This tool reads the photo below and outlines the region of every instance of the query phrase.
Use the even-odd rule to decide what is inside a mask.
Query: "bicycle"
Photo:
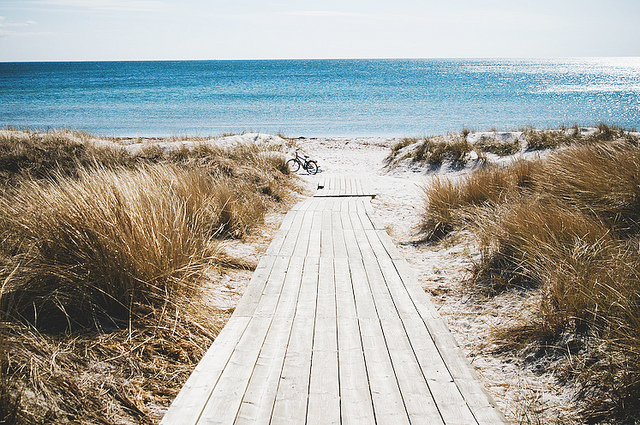
[[[318,171],[318,166],[316,161],[311,159],[306,155],[303,156],[299,155],[298,150],[296,150],[294,158],[288,160],[287,164],[289,168],[292,172],[297,172],[301,167],[305,170],[310,174],[315,175]]]

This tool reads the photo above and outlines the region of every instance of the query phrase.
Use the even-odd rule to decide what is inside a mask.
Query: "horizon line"
[[[346,57],[324,58],[226,58],[218,59],[214,58],[208,59],[78,59],[66,60],[56,59],[34,60],[0,60],[0,63],[8,64],[9,63],[88,63],[111,62],[200,62],[247,61],[323,61],[376,60],[486,60],[537,60],[560,59],[625,59],[640,58],[639,56],[555,56],[548,56],[491,56],[463,57],[459,56],[445,57]]]

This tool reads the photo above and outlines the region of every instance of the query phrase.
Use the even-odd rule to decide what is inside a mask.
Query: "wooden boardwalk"
[[[405,260],[401,257],[385,231],[375,225],[371,218],[370,193],[353,178],[335,177],[322,179],[317,196],[299,203],[287,215],[279,231],[261,260],[246,291],[230,320],[194,371],[164,417],[162,424],[391,424],[497,424],[506,423],[427,296],[415,280]]]
[[[355,175],[336,175],[328,177],[320,177],[317,186],[317,191],[313,197],[369,197],[373,198],[375,195],[368,185]]]

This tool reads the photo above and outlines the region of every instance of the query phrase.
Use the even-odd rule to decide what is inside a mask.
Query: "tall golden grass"
[[[0,181],[2,186],[12,185],[24,180],[48,178],[52,178],[53,174],[65,176],[73,176],[79,169],[97,164],[104,166],[122,166],[135,164],[135,158],[127,153],[124,149],[116,146],[106,147],[89,142],[90,136],[80,133],[68,131],[54,131],[43,133],[28,131],[6,131],[0,133]]]
[[[473,270],[473,285],[488,295],[514,290],[535,295],[539,301],[536,312],[524,315],[518,324],[496,332],[496,337],[503,348],[563,359],[563,369],[555,371],[581,388],[578,402],[583,406],[584,420],[588,422],[637,420],[640,414],[640,148],[635,140],[613,130],[609,141],[602,135],[558,150],[546,159],[533,162],[517,162],[511,166],[477,170],[467,178],[456,182],[439,180],[424,189],[427,198],[422,231],[435,240],[459,228],[473,229],[481,247],[482,257]]]
[[[49,182],[29,182],[22,185],[19,191],[0,200],[0,222],[4,252],[11,253],[12,262],[17,269],[2,277],[6,280],[3,291],[2,311],[26,319],[39,329],[96,325],[101,327],[107,322],[117,325],[127,321],[130,310],[139,303],[157,305],[180,296],[188,295],[188,279],[211,259],[216,260],[216,237],[223,235],[241,235],[260,222],[265,208],[259,196],[234,185],[225,178],[216,179],[205,171],[181,169],[171,165],[153,165],[131,170],[82,170],[77,179],[61,179],[54,185]]]
[[[291,198],[297,186],[277,148],[243,145],[228,149],[205,145],[189,150],[165,151],[151,146],[134,156],[117,147],[100,147],[78,139],[76,134],[48,134],[18,133],[1,137],[0,170],[6,178],[0,196],[0,309],[4,326],[0,331],[0,340],[9,357],[3,358],[0,391],[0,415],[19,423],[49,422],[62,423],[118,423],[123,416],[142,423],[154,423],[154,403],[168,404],[216,334],[228,312],[207,310],[202,285],[206,269],[249,266],[246,261],[229,256],[224,249],[223,239],[244,237],[263,222],[265,213]]]
[[[465,179],[455,180],[444,177],[434,177],[430,184],[423,186],[425,209],[419,229],[427,240],[438,240],[446,236],[455,229],[462,227],[467,223],[473,221],[479,207],[488,207],[505,202],[513,197],[531,189],[533,174],[540,165],[540,161],[517,160],[508,167],[492,166],[477,169]]]

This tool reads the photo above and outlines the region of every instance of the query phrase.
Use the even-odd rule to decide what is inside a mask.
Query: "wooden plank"
[[[287,214],[292,214],[293,218],[288,228],[279,231],[273,241],[269,246],[265,254],[270,255],[285,254],[292,252],[298,237],[298,233],[302,225],[302,222],[305,214],[299,211],[289,213]]]
[[[386,231],[387,230],[375,230],[377,238],[379,242],[382,246],[386,252],[388,257],[392,259],[399,259],[403,258],[393,242]]]
[[[375,417],[363,351],[360,328],[356,312],[352,278],[348,260],[344,258],[336,258],[334,262],[336,281],[336,288],[338,335],[339,373],[341,409],[340,409],[342,425],[375,425]]]
[[[274,315],[276,311],[290,262],[290,257],[277,257],[249,323],[216,384],[198,422],[209,423],[230,424],[235,420],[248,384],[260,354],[264,342],[273,322]]]
[[[236,317],[252,317],[253,314],[257,306],[268,279],[272,272],[278,258],[276,255],[263,255],[260,260],[256,269],[252,277],[234,311],[233,316]]]
[[[373,197],[376,195],[363,182],[359,176],[353,175],[335,175],[325,178],[324,188],[316,191],[313,197],[358,197],[362,196]]]
[[[260,296],[256,306],[251,316],[253,318],[261,318],[270,319],[273,317],[279,302],[292,257],[282,256],[275,257],[274,265]]]
[[[504,423],[504,418],[496,408],[494,403],[488,395],[473,372],[472,368],[457,346],[454,339],[433,307],[424,292],[417,284],[412,281],[413,285],[405,284],[413,289],[412,293],[421,299],[421,304],[429,306],[422,308],[428,310],[429,322],[433,326],[429,329],[429,335],[436,341],[442,338],[438,347],[438,354],[442,356],[444,361],[438,369],[425,372],[425,376],[433,376],[431,385],[436,387],[434,393],[438,394],[443,414],[450,423],[471,423],[471,411],[461,407],[456,403],[447,402],[449,396],[453,397],[457,391],[449,385],[445,385],[447,381],[446,375],[450,374],[459,390],[475,415],[483,423]],[[377,258],[392,258],[401,262],[408,267],[387,235],[385,231],[372,231],[366,230],[366,235]],[[433,361],[433,356],[422,360],[420,365],[426,365]],[[445,373],[444,377],[438,377],[437,372]],[[410,330],[414,332],[413,324],[410,324]],[[446,369],[446,373],[442,369],[442,364]],[[411,341],[417,340],[414,335]]]
[[[416,422],[428,417],[431,424],[444,424],[425,378],[422,374],[421,370],[405,329],[390,295],[383,275],[375,258],[365,258],[363,261],[374,302],[379,317],[383,335],[392,363],[405,406],[411,422]],[[421,338],[429,338],[426,329]]]
[[[366,231],[362,227],[360,222],[357,216],[351,215],[350,214],[349,219],[351,220],[353,231],[354,236],[359,248],[360,253],[360,257],[364,258],[374,256],[373,250],[371,246],[368,242]]]
[[[504,418],[480,382],[472,367],[458,346],[455,340],[423,290],[419,287],[408,265],[398,252],[385,231],[366,231],[368,239],[379,261],[390,261],[399,276],[405,291],[410,294],[411,304],[405,299],[396,304],[400,306],[413,306],[418,313],[425,312],[422,320],[437,348],[437,352],[442,358],[442,363],[447,370],[446,375],[441,367],[426,371],[425,376],[434,377],[432,386],[438,386],[436,393],[442,396],[439,401],[443,412],[451,423],[470,423],[470,413],[481,423],[504,423]],[[457,402],[452,403],[446,402],[456,395],[456,390],[443,384],[447,381],[447,374],[451,376],[465,402],[469,404],[469,409],[461,408]],[[420,363],[425,366],[434,361],[432,356]],[[391,266],[387,263],[387,277],[392,278]],[[395,291],[392,286],[396,296],[401,297],[401,292]],[[404,314],[405,320],[409,318],[410,314]],[[438,373],[445,374],[438,379]],[[411,341],[419,341],[414,337]]]
[[[255,362],[259,355],[264,339],[271,324],[271,320],[257,319],[252,319],[229,360],[204,407],[197,423],[216,424],[230,424],[235,420],[249,379],[254,368]]]
[[[322,215],[322,211],[313,211],[313,220],[311,225],[311,229],[310,236],[307,253],[307,257],[319,257],[321,254],[321,237]]]
[[[480,382],[479,378],[442,319],[433,306],[427,294],[416,284],[410,284],[416,281],[409,266],[404,259],[393,260],[396,269],[403,278],[405,286],[410,294],[418,311],[441,355],[447,366],[448,370],[473,413],[479,424],[507,424],[506,419],[497,407],[492,398]]]
[[[389,293],[392,298],[399,317],[402,322],[410,342],[410,346],[406,349],[412,352],[419,364],[421,374],[428,384],[441,416],[446,424],[471,424],[476,423],[473,414],[459,390],[431,336],[427,328],[415,308],[414,304],[390,258],[381,258],[379,264]]]
[[[319,258],[305,258],[300,290],[296,312],[290,337],[287,346],[282,373],[279,382],[271,420],[271,424],[301,424],[305,422],[306,416],[309,386],[309,381],[313,343],[319,269]]]
[[[357,242],[355,234],[352,223],[349,217],[351,213],[348,211],[341,211],[340,217],[345,245],[347,257],[353,258],[357,258],[361,257],[361,254],[359,245]]]
[[[365,211],[359,210],[358,210],[354,216],[358,218],[360,221],[362,228],[366,230],[373,230],[374,228],[373,222],[371,221],[370,217]]]
[[[196,367],[162,419],[161,424],[168,425],[178,424],[183,425],[196,424],[207,402],[210,398],[214,388],[219,378],[229,361],[250,320],[248,317],[233,316],[229,321]]]
[[[322,212],[321,230],[321,256],[334,257],[334,252],[333,239],[331,225],[331,218],[332,214],[330,210],[326,210]]]
[[[308,249],[311,236],[311,229],[314,216],[314,210],[308,210],[304,212],[304,218],[301,224],[295,244],[292,252],[288,255],[297,256],[306,256]]]
[[[344,230],[342,224],[341,214],[338,210],[331,213],[331,228],[333,244],[333,253],[334,258],[340,258],[347,257],[347,250],[346,243],[344,237]]]
[[[352,277],[357,316],[359,321],[363,351],[376,420],[379,424],[410,424],[409,418],[404,406],[402,396],[386,345],[380,322],[370,290],[364,265],[361,259],[348,259]]]
[[[236,425],[249,424],[268,424],[270,420],[285,356],[288,341],[290,336],[301,284],[301,280],[304,257],[293,257],[290,262],[274,321],[260,352],[256,365],[252,374],[235,422]]]
[[[340,424],[340,404],[339,383],[336,308],[336,293],[334,275],[333,262],[331,258],[323,257],[320,261],[315,324],[309,385],[309,394],[306,424],[311,425],[318,424]]]

